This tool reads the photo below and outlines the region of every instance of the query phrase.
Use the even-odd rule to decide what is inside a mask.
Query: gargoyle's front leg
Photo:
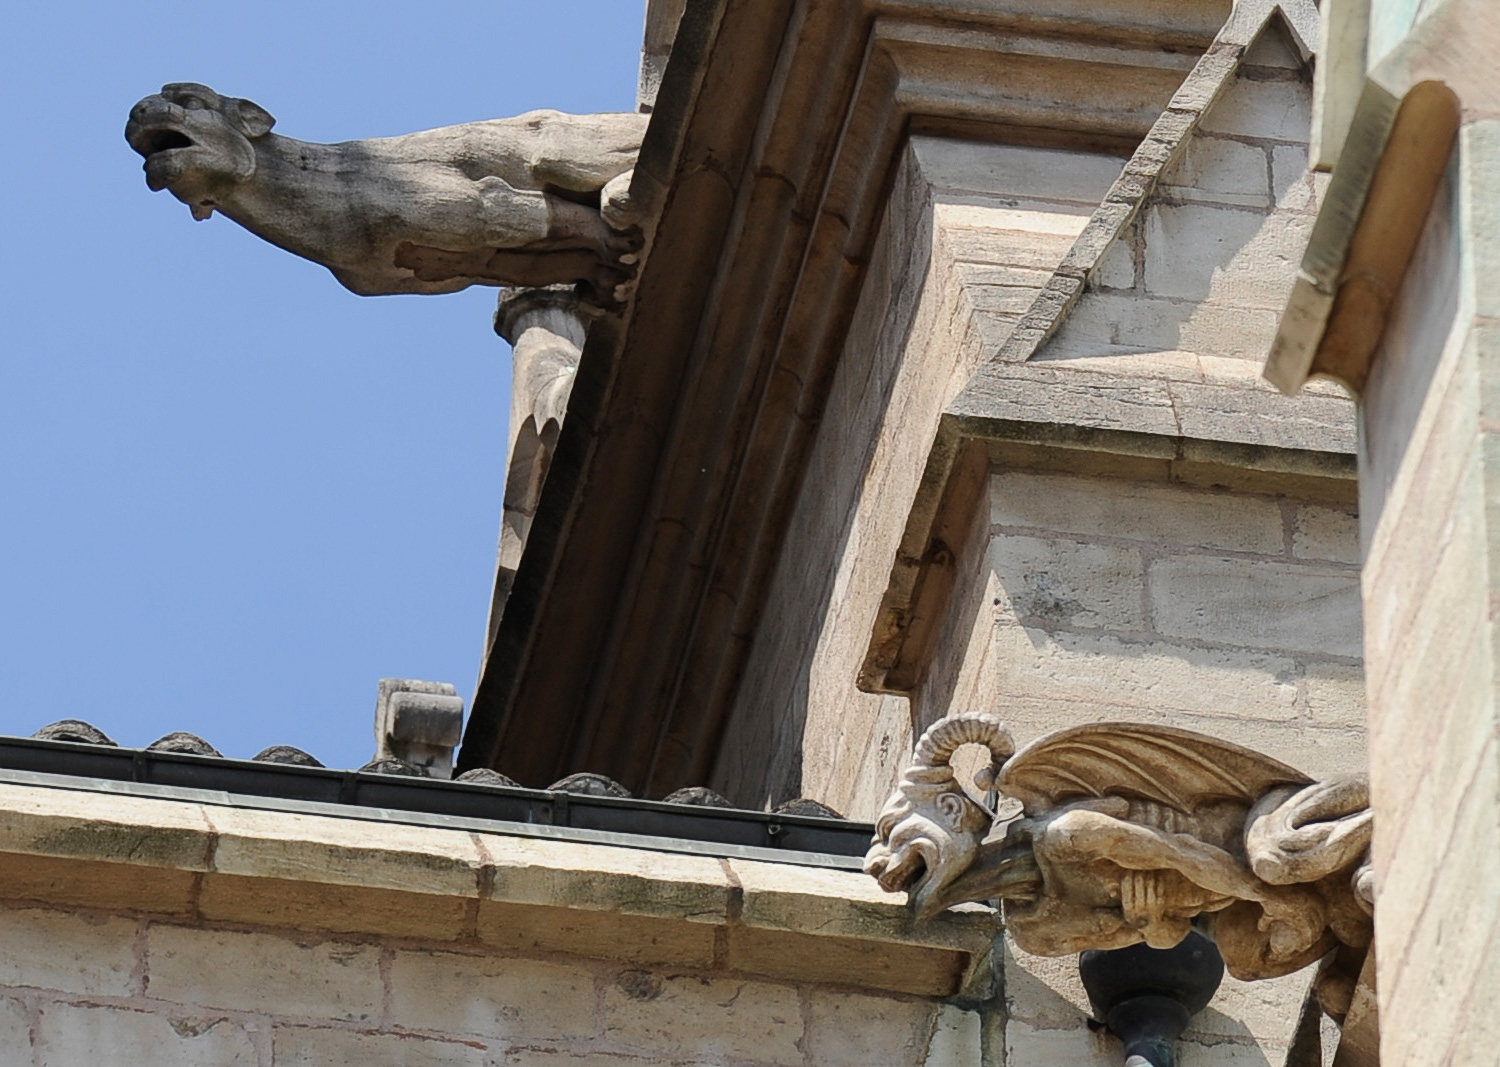
[[[1282,943],[1282,951],[1291,944],[1315,941],[1324,929],[1325,917],[1317,895],[1299,887],[1271,886],[1257,878],[1230,853],[1185,834],[1171,833],[1089,810],[1069,810],[1051,821],[1036,837],[1034,848],[1044,867],[1055,864],[1061,867],[1101,860],[1130,872],[1173,872],[1202,891],[1204,902],[1222,905],[1231,900],[1252,901],[1264,909],[1273,939]],[[1155,899],[1141,886],[1121,884],[1122,908],[1132,908],[1149,941],[1167,940],[1180,925],[1182,907],[1173,908],[1170,901]],[[1176,918],[1154,934],[1149,930],[1153,916]]]

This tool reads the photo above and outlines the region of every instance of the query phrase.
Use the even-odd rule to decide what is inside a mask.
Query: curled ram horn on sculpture
[[[275,120],[265,108],[194,83],[172,83],[134,105],[124,135],[143,158],[148,187],[172,192],[201,221],[218,211],[274,245],[327,267],[344,286],[361,295],[453,292],[473,284],[537,286],[579,282],[584,296],[608,304],[629,276],[642,239],[632,223],[628,186],[648,116],[627,113],[572,116],[547,110],[390,137],[325,144],[301,141],[271,133]]]
[[[928,729],[879,820],[865,867],[889,891],[905,890],[919,919],[965,901],[1003,901],[1007,931],[1024,950],[1045,956],[1141,943],[1170,948],[1197,922],[1211,927],[1229,973],[1243,980],[1282,976],[1326,956],[1354,967],[1372,937],[1369,850],[1372,823],[1365,780],[1355,775],[1319,782],[1258,752],[1189,731],[1127,723],[1098,723],[1057,731],[1016,750],[1003,726],[992,716],[972,714],[947,719]],[[957,783],[948,760],[965,743],[986,744],[994,760],[976,779],[1022,810],[1001,829]],[[1337,1018],[1336,996],[1324,1002]]]
[[[996,768],[1015,751],[1009,734],[997,720],[983,715],[941,721],[922,734],[910,766],[903,773],[897,793],[888,802],[877,823],[875,841],[867,855],[863,869],[889,891],[907,890],[918,917],[925,918],[948,906],[942,897],[953,881],[973,864],[982,840],[992,825],[993,815],[967,795],[955,777],[949,761],[956,750],[966,743],[985,744]]]

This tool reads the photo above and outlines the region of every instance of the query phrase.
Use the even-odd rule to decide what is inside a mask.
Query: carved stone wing
[[[994,783],[1001,794],[1019,799],[1027,815],[1033,817],[1068,800],[1116,796],[1152,801],[1189,814],[1208,801],[1231,800],[1252,804],[1274,786],[1307,784],[1312,780],[1295,769],[1249,749],[1194,732],[1162,726],[1125,723],[1092,723],[1055,732],[1026,745],[1005,762]]]

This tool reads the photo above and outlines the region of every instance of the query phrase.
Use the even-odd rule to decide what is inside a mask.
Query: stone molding
[[[0,782],[0,900],[143,913],[196,921],[462,943],[491,951],[527,950],[658,963],[933,996],[988,996],[992,931],[988,909],[951,913],[935,923],[915,927],[900,897],[882,892],[858,872],[556,840],[386,823],[377,832],[364,820]]]

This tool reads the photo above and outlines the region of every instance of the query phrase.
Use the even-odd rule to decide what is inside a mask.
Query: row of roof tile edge
[[[121,747],[101,730],[84,720],[62,719],[43,727],[30,736],[33,740],[65,742],[110,747]],[[633,798],[629,790],[608,776],[587,771],[570,774],[546,787],[545,791],[600,797]],[[186,731],[173,731],[150,743],[141,751],[173,753],[227,759],[221,752],[200,736]],[[299,747],[278,744],[266,747],[250,758],[250,762],[271,763],[326,769],[326,765]],[[704,786],[688,786],[662,797],[661,803],[733,809],[737,806],[720,794]],[[425,778],[430,776],[422,766],[396,757],[377,757],[356,769],[361,772]],[[830,807],[809,798],[801,797],[784,802],[773,809],[773,813],[836,819],[844,817]],[[453,781],[482,785],[525,788],[509,776],[487,768],[475,768],[457,775]]]

